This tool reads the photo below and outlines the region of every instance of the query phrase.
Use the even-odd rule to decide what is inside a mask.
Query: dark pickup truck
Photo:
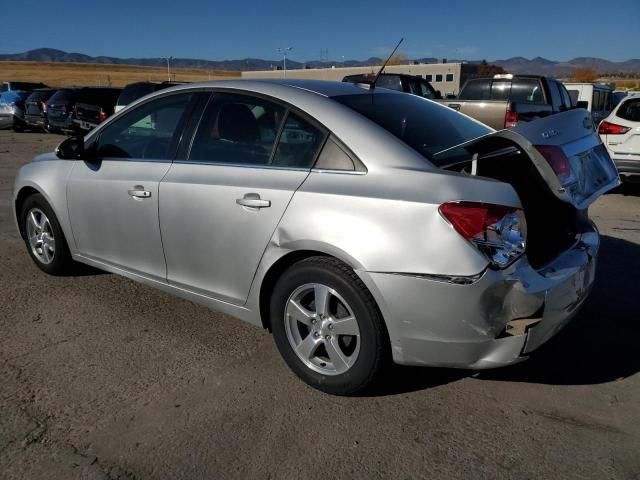
[[[469,79],[460,91],[456,99],[437,100],[441,103],[467,115],[497,130],[514,127],[520,122],[530,121],[573,108],[569,94],[562,83],[554,79],[542,76],[501,74],[490,77]]]
[[[76,130],[83,132],[88,132],[114,113],[118,98],[123,91],[119,88],[85,88],[78,91],[74,112],[76,117],[73,120]]]

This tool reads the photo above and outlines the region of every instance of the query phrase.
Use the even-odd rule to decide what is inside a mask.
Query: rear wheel
[[[349,395],[361,392],[374,383],[389,362],[389,342],[383,320],[373,298],[357,275],[348,267],[335,259],[327,257],[313,257],[294,264],[280,278],[275,286],[271,301],[271,326],[277,347],[290,368],[305,382],[317,389],[337,395]]]
[[[57,219],[51,208],[42,195],[35,194],[26,199],[21,209],[21,223],[25,241],[29,254],[37,266],[47,273],[54,275],[61,275],[69,272],[73,264],[65,238]]]

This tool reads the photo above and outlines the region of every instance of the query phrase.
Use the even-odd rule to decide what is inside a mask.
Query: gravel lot
[[[640,479],[640,292],[637,276],[640,271],[640,195],[609,194],[598,201],[591,213],[603,236],[597,284],[583,311],[571,325],[524,364],[484,373],[399,367],[374,396],[360,398],[338,398],[319,393],[304,385],[286,368],[268,334],[242,322],[113,275],[90,271],[74,277],[50,278],[33,266],[13,225],[11,191],[16,171],[35,154],[52,149],[63,137],[31,133],[16,134],[2,130],[0,139],[0,478],[311,478],[603,478]]]

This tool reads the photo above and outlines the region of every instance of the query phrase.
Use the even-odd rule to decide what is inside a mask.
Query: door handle
[[[265,200],[261,199],[259,194],[255,193],[246,193],[243,198],[236,199],[236,203],[244,207],[255,208],[266,208],[271,206],[271,202],[269,200]]]
[[[151,197],[151,193],[150,191],[146,191],[143,186],[139,185],[135,185],[132,190],[128,190],[128,194],[135,199],[147,198]]]
[[[452,103],[447,105],[452,109],[459,111],[461,108],[461,104]]]

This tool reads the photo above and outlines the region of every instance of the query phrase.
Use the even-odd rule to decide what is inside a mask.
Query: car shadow
[[[605,383],[629,377],[640,371],[640,356],[637,351],[640,338],[640,289],[636,278],[640,268],[640,245],[614,237],[602,236],[595,285],[582,310],[565,329],[535,352],[527,361],[511,366],[493,370],[473,371],[411,367],[395,367],[392,374],[369,394],[374,396],[399,394],[428,388],[458,380],[471,375],[475,378],[495,381],[522,382],[558,385],[584,385]]]

